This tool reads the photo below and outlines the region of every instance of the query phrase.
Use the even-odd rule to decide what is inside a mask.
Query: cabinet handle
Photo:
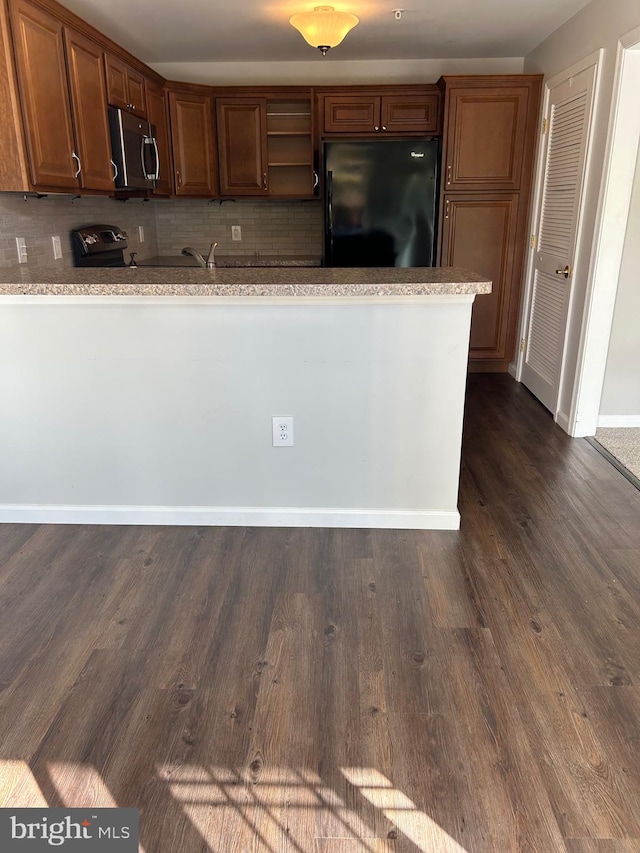
[[[180,172],[178,171],[176,171],[176,179],[177,187],[180,188],[181,186],[181,181]]]
[[[313,183],[313,189],[317,189],[319,182],[319,177],[318,172],[314,170],[313,174],[314,178]]]
[[[74,178],[78,178],[81,172],[81,163],[80,159],[76,153],[72,151],[72,157],[76,160],[77,164],[77,170],[74,175]]]
[[[451,184],[451,180],[452,168],[450,164],[447,167],[447,184],[449,185]]]
[[[381,129],[383,130],[381,131],[387,131],[387,126],[385,126],[383,125]]]
[[[267,190],[268,186],[267,178],[267,174],[265,171],[263,174],[263,189]]]
[[[114,184],[118,175],[118,169],[116,163],[112,160],[111,159],[111,164],[113,168],[114,172],[113,174],[113,178]]]
[[[445,203],[445,219],[449,219],[450,207],[450,201],[448,198]]]
[[[376,131],[376,132],[380,130],[380,127],[378,126],[374,126],[374,131]]]

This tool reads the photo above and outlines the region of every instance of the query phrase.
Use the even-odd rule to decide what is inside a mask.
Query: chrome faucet
[[[183,248],[181,254],[187,256],[193,256],[197,262],[201,267],[211,269],[216,267],[215,258],[215,250],[218,244],[217,242],[212,242],[210,246],[209,252],[206,260],[201,254],[191,247],[187,247]]]

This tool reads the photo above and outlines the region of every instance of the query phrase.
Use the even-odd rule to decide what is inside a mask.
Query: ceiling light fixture
[[[360,22],[357,16],[348,13],[337,11],[331,6],[318,6],[312,11],[295,14],[290,19],[291,25],[299,31],[308,44],[319,49],[324,56],[330,48],[339,45],[348,33],[352,29]]]

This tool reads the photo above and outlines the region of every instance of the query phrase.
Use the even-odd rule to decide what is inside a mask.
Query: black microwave
[[[109,107],[109,120],[114,171],[114,181],[116,189],[153,189],[159,177],[159,158],[155,127],[146,120],[116,108]]]

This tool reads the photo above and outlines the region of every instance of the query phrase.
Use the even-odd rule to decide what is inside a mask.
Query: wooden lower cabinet
[[[214,197],[217,191],[213,123],[213,102],[211,96],[171,91],[169,95],[172,143],[175,174],[175,194],[179,196],[194,197]]]
[[[443,204],[441,265],[468,268],[489,278],[493,281],[492,294],[477,295],[473,306],[470,348],[470,365],[482,370],[507,370],[514,353],[515,331],[519,297],[522,251],[517,248],[516,237],[518,229],[519,193],[484,193],[470,194],[445,194]]]

